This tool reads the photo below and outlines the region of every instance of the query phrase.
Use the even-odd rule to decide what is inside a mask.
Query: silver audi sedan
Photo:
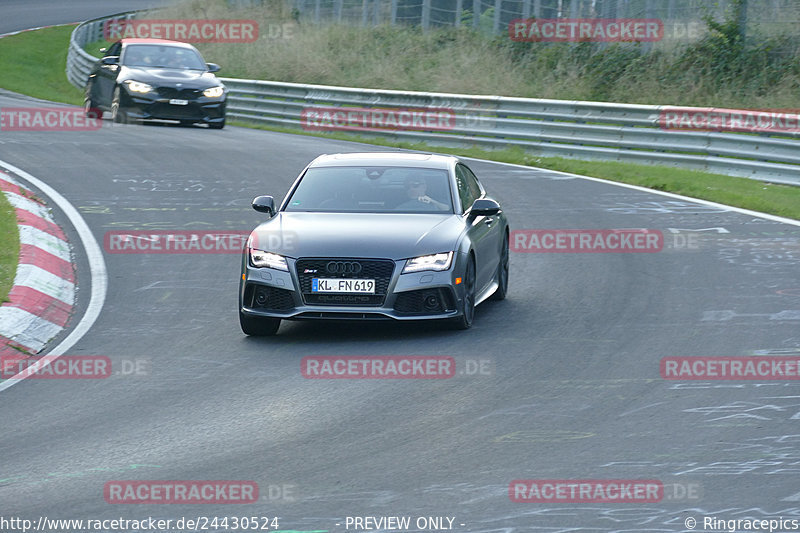
[[[323,155],[312,161],[299,175],[278,208],[272,196],[259,196],[253,200],[252,207],[270,217],[251,232],[243,253],[239,295],[240,324],[245,335],[275,335],[282,319],[343,319],[446,320],[460,330],[472,327],[475,306],[488,298],[505,299],[509,276],[509,224],[498,202],[489,197],[474,173],[457,157],[428,154],[390,152]]]

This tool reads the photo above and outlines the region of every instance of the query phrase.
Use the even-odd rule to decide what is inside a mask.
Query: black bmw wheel
[[[253,336],[272,336],[276,334],[282,320],[278,318],[260,317],[249,316],[240,311],[239,313],[240,325],[242,330],[246,335]]]
[[[84,115],[88,118],[102,118],[102,112],[98,109],[96,104],[91,97],[91,86],[87,86],[85,94],[84,105]]]
[[[469,329],[472,325],[474,317],[475,303],[475,268],[474,259],[470,257],[463,279],[464,289],[464,296],[462,302],[462,312],[460,316],[454,319],[454,324],[457,329]]]
[[[506,298],[508,288],[509,272],[509,252],[508,235],[505,234],[501,252],[501,257],[496,276],[498,287],[491,297],[492,300],[502,300]]]
[[[121,106],[120,99],[120,91],[119,87],[116,87],[113,94],[111,105],[111,113],[112,121],[116,123],[124,124],[128,124],[128,118],[126,110]]]

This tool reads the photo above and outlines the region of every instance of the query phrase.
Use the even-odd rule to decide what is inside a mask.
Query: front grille
[[[254,284],[250,284],[246,288],[244,301],[248,303],[250,308],[272,311],[284,311],[292,309],[296,306],[292,295],[292,291],[269,286]]]
[[[394,309],[398,314],[415,315],[424,315],[444,313],[448,311],[455,310],[455,301],[451,290],[440,288],[428,289],[417,290],[400,293],[395,300]]]
[[[394,262],[390,260],[378,259],[338,258],[301,258],[296,261],[296,269],[300,285],[301,294],[306,304],[319,305],[327,305],[378,306],[383,305],[394,268]],[[375,294],[338,294],[330,293],[320,294],[312,292],[312,278],[361,279],[375,279]],[[330,262],[338,262],[357,263],[360,268],[360,272],[329,273],[327,268]]]
[[[159,87],[156,89],[159,96],[163,98],[193,100],[197,99],[202,93],[202,91],[197,89],[180,89],[173,87]]]

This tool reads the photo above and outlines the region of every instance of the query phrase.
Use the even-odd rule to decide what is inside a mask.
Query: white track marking
[[[800,226],[800,220],[796,220],[763,213],[694,198],[634,185],[612,181],[600,178],[586,176],[536,167],[486,160],[468,157],[456,156],[461,159],[472,161],[509,166],[516,168],[538,171],[552,172],[561,175],[608,184],[672,198],[679,199],[703,205],[721,208],[725,210],[796,226]]]

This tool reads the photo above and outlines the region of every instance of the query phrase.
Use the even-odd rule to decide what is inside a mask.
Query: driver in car
[[[153,63],[152,59],[145,47],[139,46],[131,46],[126,50],[125,64],[132,66],[148,66]]]
[[[426,194],[427,188],[427,184],[426,179],[412,176],[405,179],[405,189],[408,200],[396,207],[397,210],[437,210],[441,211],[451,209],[448,205],[440,202],[432,198]]]

